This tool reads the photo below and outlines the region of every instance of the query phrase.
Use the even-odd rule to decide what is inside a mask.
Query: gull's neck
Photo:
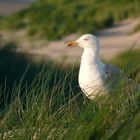
[[[97,47],[93,47],[95,48],[85,48],[82,56],[81,63],[81,64],[88,65],[92,64],[93,65],[98,67],[99,66],[103,64],[100,59],[99,52],[99,48]]]

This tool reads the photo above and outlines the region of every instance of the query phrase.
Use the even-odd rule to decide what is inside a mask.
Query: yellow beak
[[[78,43],[74,41],[69,41],[71,42],[67,42],[67,46],[78,46]]]

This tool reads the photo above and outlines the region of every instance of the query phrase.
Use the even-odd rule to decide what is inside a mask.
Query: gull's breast
[[[94,99],[96,95],[101,93],[101,90],[102,92],[105,88],[104,89],[104,84],[103,77],[102,77],[104,70],[103,72],[100,68],[100,70],[94,67],[81,67],[79,73],[79,83],[80,87],[85,94],[87,96],[91,99]]]

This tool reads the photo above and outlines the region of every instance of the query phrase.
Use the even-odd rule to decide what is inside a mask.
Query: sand
[[[83,34],[73,34],[62,39],[63,40],[49,42],[45,40],[29,39],[26,36],[26,31],[21,31],[15,32],[13,37],[13,32],[0,31],[2,38],[5,42],[15,40],[13,41],[17,41],[20,46],[21,47],[18,47],[16,51],[22,53],[32,54],[35,55],[39,55],[45,58],[46,57],[47,59],[47,56],[53,59],[62,60],[68,62],[73,62],[78,60],[79,61],[83,50],[81,48],[77,47],[67,47],[65,43],[69,40],[74,40],[80,37]],[[139,24],[140,24],[140,19],[127,19],[129,20],[124,20],[115,24],[112,28],[110,28],[102,30],[95,35],[99,37],[101,47],[101,51],[100,52],[101,56],[104,60],[108,60],[112,58],[121,52],[131,49],[133,45],[133,49],[140,48],[140,32],[134,33],[133,32],[134,28]]]

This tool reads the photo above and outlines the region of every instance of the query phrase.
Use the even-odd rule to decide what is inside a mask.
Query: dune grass
[[[140,30],[140,23],[134,28],[133,33],[139,32]]]
[[[89,33],[87,32],[94,33],[103,28],[112,26],[115,21],[118,21],[126,18],[139,16],[140,8],[140,4],[139,0],[117,0],[119,1],[109,0],[100,1],[94,0],[82,0],[84,1],[77,0],[76,2],[73,0],[60,0],[56,2],[55,0],[38,0],[37,2],[32,5],[28,8],[1,20],[0,28],[9,29],[25,29],[25,27],[28,31],[28,35],[33,36],[38,36],[38,38],[44,38],[50,40],[54,40],[59,39],[65,36],[70,34],[79,32],[84,33]]]
[[[136,140],[140,138],[140,105],[139,101],[140,97],[140,89],[133,89],[139,81],[138,80],[139,71],[140,69],[137,62],[139,62],[139,51],[134,51],[132,52],[127,52],[115,58],[112,62],[123,69],[127,71],[129,67],[129,73],[131,76],[135,74],[132,81],[129,85],[127,92],[125,86],[121,86],[120,88],[114,89],[114,92],[110,94],[110,96],[98,98],[96,100],[92,101],[89,100],[84,96],[79,88],[77,80],[78,72],[78,65],[66,66],[49,61],[42,67],[37,67],[37,73],[35,73],[30,77],[33,72],[36,68],[33,64],[29,65],[27,69],[23,70],[23,73],[18,76],[18,71],[9,74],[6,80],[1,81],[1,85],[0,96],[1,100],[0,113],[0,138],[8,140],[12,139],[17,140],[33,139],[42,140],[78,140],[76,139],[85,140],[96,140],[101,139],[105,140],[124,139],[134,139]],[[22,63],[26,67],[23,57],[18,68],[24,69]],[[12,81],[8,77],[14,74],[16,79]],[[16,68],[13,64],[12,66],[8,65],[9,66],[4,68],[4,71],[13,67]],[[13,56],[9,60],[11,64],[11,60],[15,63]],[[7,83],[11,81],[10,87]],[[20,79],[16,80],[17,77],[20,77]],[[18,55],[18,59],[20,58]]]

